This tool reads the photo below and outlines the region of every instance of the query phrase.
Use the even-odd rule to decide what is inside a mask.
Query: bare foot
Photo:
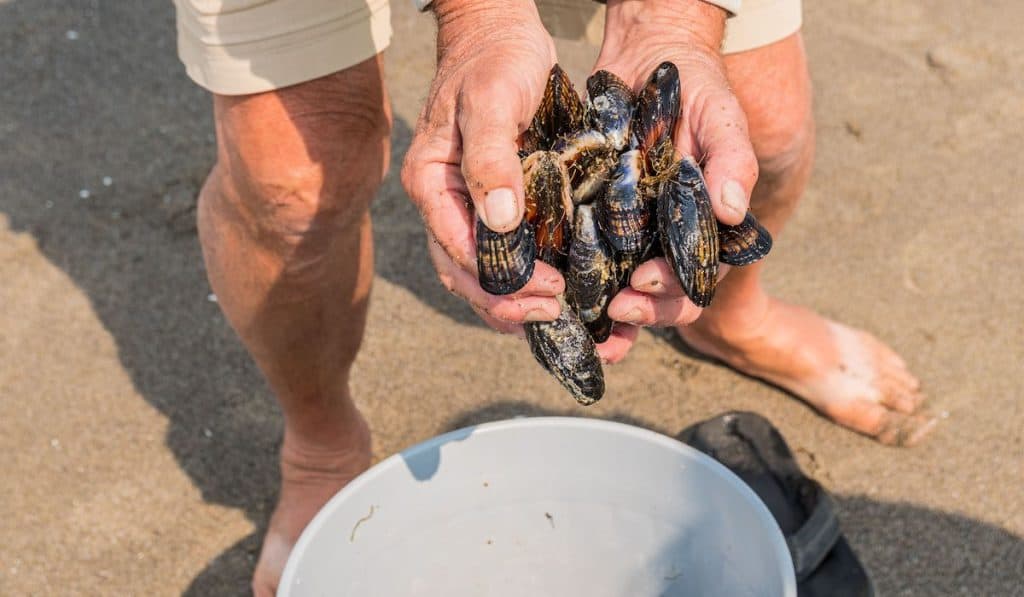
[[[682,339],[695,350],[722,361],[736,370],[780,386],[804,400],[833,421],[890,445],[909,446],[921,440],[935,425],[935,419],[915,413],[925,399],[918,380],[907,370],[905,362],[894,351],[870,334],[829,320],[807,309],[767,298],[759,308],[716,312],[709,308],[692,326],[676,328]]]
[[[252,582],[253,593],[257,597],[271,597],[275,594],[288,557],[301,532],[323,505],[350,481],[368,468],[371,460],[370,433],[365,421],[359,417],[356,433],[348,433],[340,447],[304,447],[286,433],[281,452],[281,487],[277,505],[270,520]]]

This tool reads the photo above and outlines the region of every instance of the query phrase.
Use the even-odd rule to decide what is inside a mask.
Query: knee
[[[803,170],[813,158],[814,144],[814,123],[809,94],[805,97],[776,112],[776,118],[768,119],[751,130],[751,140],[758,160],[761,179],[769,179],[784,178],[795,172]]]
[[[309,134],[303,151],[270,152],[253,155],[253,148],[239,148],[238,155],[230,176],[242,208],[261,233],[286,244],[309,241],[311,237],[347,230],[363,219],[388,167],[388,123],[378,115],[354,119],[347,115],[320,115],[308,118]]]
[[[226,193],[248,225],[265,243],[288,246],[318,244],[318,238],[326,242],[340,233],[354,232],[361,223],[389,165],[390,116],[381,91],[376,97],[334,93],[298,87],[279,91],[261,99],[263,105],[251,105],[230,115],[218,108],[218,130],[221,141],[217,169],[232,192]]]

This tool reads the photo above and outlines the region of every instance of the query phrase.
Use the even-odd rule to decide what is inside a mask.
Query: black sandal
[[[835,513],[835,503],[820,484],[804,475],[783,438],[770,422],[753,412],[730,412],[689,427],[679,434],[678,439],[711,456],[727,467],[751,487],[767,506],[782,530],[790,550],[797,578],[799,597],[874,597],[875,592],[869,575],[842,534]]]

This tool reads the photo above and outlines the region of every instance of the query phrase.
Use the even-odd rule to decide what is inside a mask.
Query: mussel
[[[626,83],[609,71],[601,70],[590,76],[586,83],[588,95],[587,109],[589,123],[592,129],[601,133],[608,141],[609,146],[616,152],[628,150],[631,143],[632,122],[636,100],[635,95]]]
[[[716,288],[719,256],[719,243],[717,223],[701,172],[691,158],[679,161],[662,179],[658,195],[657,214],[662,250],[686,294],[697,306],[704,307],[710,305]]]
[[[719,261],[734,266],[743,266],[751,264],[765,257],[771,249],[773,241],[771,235],[757,220],[752,213],[748,212],[742,222],[734,226],[719,223]]]
[[[492,231],[477,218],[476,225],[477,265],[480,285],[486,292],[497,295],[505,295],[513,293],[524,287],[532,276],[534,271],[537,248],[533,227],[525,220],[515,230],[505,233]]]
[[[510,233],[494,233],[477,220],[478,267],[481,286],[493,294],[509,294],[525,286],[533,272],[535,260],[542,260],[565,274],[566,292],[558,297],[562,312],[555,321],[525,323],[526,337],[534,357],[584,406],[599,400],[605,391],[604,376],[595,343],[605,341],[615,329],[606,309],[641,261],[663,254],[689,298],[698,306],[708,307],[715,293],[719,262],[744,266],[765,257],[772,245],[771,237],[750,212],[738,226],[718,224],[701,170],[692,157],[676,159],[673,137],[680,106],[679,72],[671,62],[660,64],[637,95],[613,73],[601,70],[587,79],[587,104],[580,99],[564,71],[556,65],[550,74],[541,105],[520,140],[526,202],[524,222]]]
[[[589,129],[559,139],[553,146],[553,150],[559,154],[561,162],[565,165],[570,181],[572,199],[574,204],[588,203],[603,193],[617,161],[615,152],[604,134],[596,130]]]
[[[529,127],[520,138],[520,156],[524,157],[538,150],[550,150],[559,138],[570,135],[582,129],[585,121],[585,107],[564,70],[556,64],[551,69],[540,106],[536,112]]]
[[[613,323],[607,313],[607,305],[619,290],[618,273],[613,249],[607,243],[597,224],[593,205],[581,205],[576,208],[573,239],[570,248],[568,269],[566,273],[566,290],[569,304],[574,307],[596,343],[605,341],[611,334]]]
[[[603,371],[596,349],[595,342],[575,311],[560,294],[561,314],[553,322],[529,322],[524,325],[527,341],[536,360],[560,382],[581,405],[593,404],[603,396],[605,388]]]

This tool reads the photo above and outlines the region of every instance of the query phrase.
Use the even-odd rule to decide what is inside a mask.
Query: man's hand
[[[507,333],[521,333],[521,322],[553,320],[561,312],[555,296],[564,291],[564,279],[555,269],[539,261],[527,286],[511,295],[501,297],[488,294],[478,285],[474,223],[469,200],[484,223],[494,231],[505,232],[516,229],[524,214],[522,170],[517,153],[519,135],[525,130],[542,98],[549,71],[556,61],[553,42],[541,23],[534,3],[517,0],[435,0],[432,5],[438,21],[438,67],[403,167],[402,178],[404,186],[420,210],[431,237],[430,254],[443,284],[452,292],[466,300],[491,327]]]
[[[743,219],[758,172],[757,161],[749,140],[746,118],[737,100],[730,90],[719,50],[724,29],[725,11],[700,0],[609,0],[603,45],[595,70],[611,70],[638,91],[660,62],[671,61],[679,68],[681,89],[681,110],[673,138],[678,156],[692,155],[701,162],[716,218],[727,224],[737,224]],[[668,264],[660,258],[642,264],[632,275],[629,288],[622,290],[609,305],[609,315],[617,321],[647,326],[673,326],[691,324],[702,312],[685,295]],[[627,352],[630,346],[620,345]]]

